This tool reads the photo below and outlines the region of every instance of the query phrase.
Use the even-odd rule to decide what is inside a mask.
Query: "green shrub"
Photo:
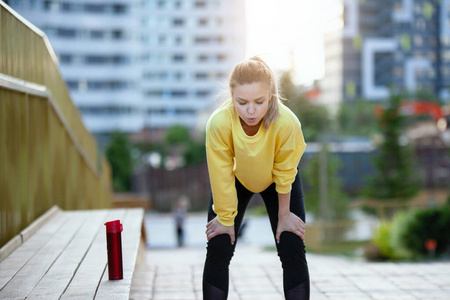
[[[431,239],[437,241],[436,255],[441,255],[450,250],[450,206],[445,206],[441,208],[435,208],[423,210],[414,210],[407,213],[398,213],[391,222],[382,222],[375,232],[371,245],[366,250],[366,258],[371,259],[388,259],[392,260],[418,258],[423,257],[429,253],[425,246],[425,242]]]
[[[444,207],[442,208],[435,208],[423,210],[416,210],[409,213],[403,218],[398,219],[393,230],[393,244],[397,244],[399,247],[408,252],[415,257],[420,257],[428,254],[425,244],[427,240],[432,239],[437,242],[436,255],[440,255],[446,252],[450,246],[450,207]]]
[[[373,260],[393,260],[406,259],[410,257],[410,253],[404,250],[395,239],[396,233],[396,229],[398,228],[398,224],[401,224],[408,217],[404,214],[399,213],[391,222],[385,221],[381,223],[375,232],[372,241],[372,248],[375,247],[378,251],[376,256],[373,249],[367,249],[366,258]]]
[[[374,245],[378,248],[380,257],[382,259],[394,259],[395,257],[395,251],[392,247],[391,238],[392,226],[393,222],[382,222],[375,232],[373,240]]]

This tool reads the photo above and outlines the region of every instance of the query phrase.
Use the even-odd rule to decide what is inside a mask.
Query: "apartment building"
[[[101,140],[115,130],[133,133],[148,129],[166,128],[174,124],[181,124],[192,128],[203,125],[200,116],[210,109],[220,88],[220,83],[236,62],[245,58],[245,1],[237,0],[27,0],[9,0],[8,4],[20,14],[46,33],[59,59],[61,72],[70,90],[75,103],[81,112],[87,128]]]
[[[333,17],[342,24],[327,32],[325,36],[325,76],[322,82],[322,103],[337,103],[341,101],[354,101],[361,98],[368,100],[382,100],[387,98],[391,87],[404,92],[412,92],[423,89],[429,90],[433,92],[445,101],[450,100],[450,1],[402,0],[385,1],[369,0],[330,0],[341,5],[342,10],[337,10]]]

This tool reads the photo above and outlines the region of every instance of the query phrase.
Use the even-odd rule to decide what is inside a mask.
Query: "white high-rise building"
[[[141,86],[146,127],[165,127],[178,123],[191,127],[197,126],[197,113],[205,110],[215,98],[221,81],[236,62],[243,59],[245,48],[244,26],[245,22],[244,15],[244,1],[240,0],[187,0],[147,0],[142,10],[141,27],[140,35],[142,42],[142,75]]]
[[[59,59],[61,72],[69,88],[76,106],[80,109],[87,128],[99,138],[115,130],[137,132],[147,128],[165,128],[175,124],[181,124],[192,128],[200,125],[198,116],[209,109],[216,98],[222,80],[236,62],[244,58],[245,48],[245,1],[240,0],[31,0],[11,0],[6,2],[20,14],[46,33]]]

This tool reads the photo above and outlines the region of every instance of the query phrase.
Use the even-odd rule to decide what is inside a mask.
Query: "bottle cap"
[[[105,223],[104,225],[106,225],[106,229],[107,233],[115,233],[122,232],[123,230],[122,223],[121,225],[120,220],[113,220],[115,221],[110,221]]]

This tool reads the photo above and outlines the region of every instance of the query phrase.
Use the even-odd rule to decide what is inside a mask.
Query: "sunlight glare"
[[[307,84],[323,76],[324,63],[323,46],[324,21],[329,12],[330,8],[324,5],[324,0],[247,0],[246,12],[247,20],[247,57],[255,55],[261,56],[277,71],[293,69],[297,83]],[[332,7],[332,11],[336,14],[336,7]]]

